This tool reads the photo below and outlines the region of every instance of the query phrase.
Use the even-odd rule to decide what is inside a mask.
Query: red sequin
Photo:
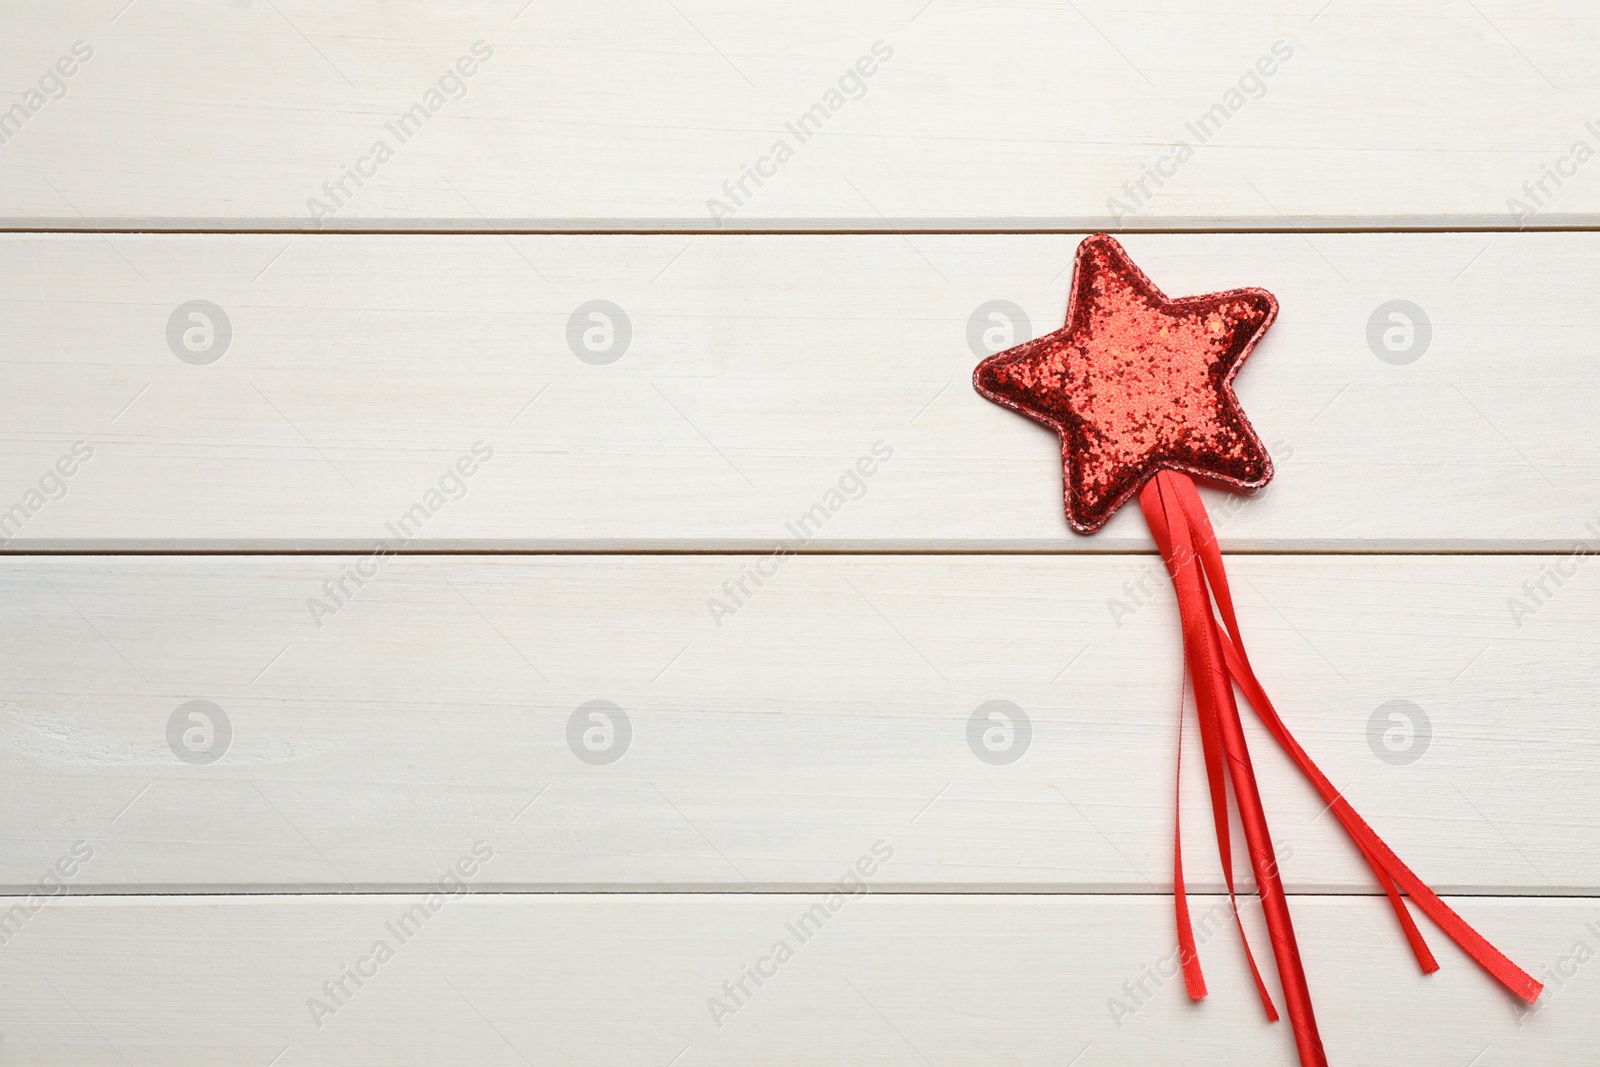
[[[1080,533],[1094,533],[1160,469],[1171,469],[1249,489],[1265,485],[1272,476],[1271,458],[1244,416],[1230,383],[1249,351],[1275,318],[1278,303],[1270,293],[1253,287],[1170,301],[1131,260],[1116,239],[1099,233],[1083,240],[1077,253],[1065,327],[988,358],[975,369],[974,386],[981,395],[1053,428],[1062,441],[1065,510],[1069,525]]]

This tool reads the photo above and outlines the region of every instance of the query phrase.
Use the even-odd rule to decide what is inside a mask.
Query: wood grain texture
[[[0,570],[0,643],[9,651],[0,779],[5,816],[0,886],[28,886],[79,838],[97,851],[73,887],[116,892],[418,886],[475,839],[491,840],[500,856],[485,882],[501,888],[768,891],[832,881],[868,841],[886,837],[898,851],[884,884],[915,891],[1170,892],[1174,750],[1181,657],[1176,614],[1159,563],[1142,557],[810,556],[786,560],[719,628],[706,606],[751,560],[736,556],[402,557],[390,560],[319,628],[308,605],[353,557],[66,557],[10,558]],[[1517,627],[1506,600],[1549,565],[1548,557],[1254,557],[1230,561],[1250,649],[1285,717],[1329,775],[1407,861],[1442,892],[1593,894],[1600,874],[1590,842],[1600,829],[1588,635],[1600,621],[1594,574],[1581,570]],[[1294,891],[1376,891],[1333,819],[1260,729],[1250,732],[1286,879]],[[181,704],[211,700],[231,725],[231,744],[212,765],[180,763],[167,731]],[[1015,762],[991,766],[970,746],[969,719],[991,700],[1013,701],[1032,726]],[[1187,872],[1196,888],[1221,887],[1199,762],[1186,774]],[[607,766],[581,761],[567,731],[581,705],[613,701],[632,733],[593,737],[591,747],[623,754]]]
[[[20,1061],[178,1067],[226,1062],[289,1065],[679,1064],[1027,1064],[1224,1065],[1293,1063],[1287,1025],[1265,1023],[1229,926],[1201,946],[1212,996],[1198,1006],[1187,1001],[1179,981],[1149,979],[1175,955],[1170,901],[1158,898],[906,897],[874,894],[844,898],[804,943],[787,929],[826,898],[815,896],[444,897],[403,943],[389,929],[424,898],[396,896],[341,898],[70,899],[45,905],[0,950],[0,989],[8,1006],[5,1054]],[[1420,1066],[1586,1063],[1600,1035],[1596,908],[1592,901],[1455,901],[1466,915],[1538,972],[1560,975],[1539,1012],[1527,1016],[1449,943],[1439,945],[1440,973],[1420,976],[1381,901],[1304,897],[1294,901],[1297,929],[1331,1062]],[[708,1001],[758,963],[771,975],[735,1012],[713,1025]],[[308,1001],[359,963],[370,976],[316,1026]],[[786,940],[793,956],[775,967],[774,945]],[[1197,915],[1210,915],[1219,901],[1196,898]],[[1114,1019],[1113,997],[1138,1009]],[[387,942],[393,955],[375,963],[378,941]]]
[[[9,72],[4,105],[28,107],[0,148],[0,223],[11,227],[705,229],[715,223],[709,199],[735,203],[725,186],[758,165],[769,174],[759,186],[749,179],[728,224],[746,228],[1197,227],[1593,225],[1600,191],[1572,146],[1600,147],[1594,20],[1580,0],[1526,4],[1424,0],[1403,6],[1355,0],[1284,5],[1185,3],[1125,10],[1111,4],[849,2],[835,0],[777,12],[724,2],[528,3],[518,0],[437,5],[187,4],[177,0],[35,0],[10,5],[0,63]],[[61,83],[39,84],[80,40],[93,56]],[[478,43],[492,55],[468,77],[438,85]],[[418,104],[428,109],[402,137],[390,125]],[[815,106],[823,110],[803,138],[796,123]],[[863,58],[874,73],[839,85]],[[1112,197],[1138,209],[1119,219]],[[339,209],[318,218],[313,197]],[[777,163],[779,138],[793,154]]]
[[[1549,986],[1526,1014],[1434,931],[1443,972],[1422,978],[1352,847],[1262,731],[1248,728],[1331,1062],[1456,1067],[1589,1062],[1600,1039],[1600,797],[1592,646],[1600,605],[1588,554],[1600,535],[1599,361],[1600,91],[1593,12],[1575,0],[1034,5],[1020,0],[831,0],[783,9],[704,0],[315,4],[302,0],[18,0],[0,38],[0,314],[0,895],[0,1064],[197,1065],[771,1064],[1289,1064],[1290,1034],[1263,1022],[1219,897],[1192,896],[1212,998],[1190,1005],[1175,979],[1170,870],[1181,655],[1164,575],[1135,513],[1088,540],[1066,532],[1051,435],[977,398],[967,384],[978,358],[1059,324],[1078,231],[1112,229],[1172,296],[1258,284],[1284,309],[1237,385],[1279,468],[1272,488],[1249,499],[1209,493],[1253,657],[1294,732],[1376,829],[1477,927]],[[1190,889],[1222,888],[1196,760],[1182,788]],[[792,953],[756,992],[728,990],[782,942]]]
[[[367,550],[419,502],[479,440],[494,452],[458,500],[438,500],[405,548],[492,550],[769,550],[810,512],[805,550],[1151,550],[1148,534],[1132,509],[1092,539],[1070,536],[1061,514],[1059,450],[1050,432],[984,401],[971,390],[970,320],[988,301],[1010,300],[1029,320],[1010,331],[1013,341],[1052,330],[1062,318],[1075,235],[635,236],[12,236],[0,238],[0,309],[8,333],[0,368],[0,514],[25,496],[78,440],[95,451],[56,499],[3,526],[10,550]],[[1147,235],[1128,238],[1132,255],[1173,295],[1255,283],[1275,291],[1285,310],[1237,381],[1242,402],[1278,461],[1276,482],[1258,498],[1212,497],[1220,534],[1229,550],[1444,551],[1565,550],[1592,538],[1600,513],[1600,444],[1589,417],[1600,402],[1600,298],[1591,282],[1600,234]],[[217,362],[192,366],[168,348],[168,323],[179,306],[198,298],[224,308],[232,338]],[[632,325],[629,347],[609,366],[579,360],[567,338],[574,310],[596,298],[621,306]],[[1406,366],[1382,361],[1368,340],[1372,317],[1394,299],[1412,301],[1429,322],[1426,348]],[[828,496],[878,442],[894,452],[853,500]]]

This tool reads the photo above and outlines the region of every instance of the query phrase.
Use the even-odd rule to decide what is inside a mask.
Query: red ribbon
[[[1236,685],[1265,726],[1321,795],[1362,854],[1386,894],[1424,974],[1439,968],[1405,905],[1402,892],[1498,981],[1531,1005],[1543,987],[1487,941],[1412,872],[1353,809],[1290,734],[1248,663],[1216,537],[1192,479],[1184,474],[1163,469],[1142,488],[1139,501],[1175,588],[1182,626],[1186,672],[1192,681],[1222,869],[1246,956],[1268,1019],[1279,1018],[1239,920],[1231,858],[1227,790],[1232,788],[1259,893],[1289,1017],[1303,1067],[1326,1067],[1327,1063],[1233,690]],[[1188,994],[1197,1001],[1206,994],[1190,919],[1182,870],[1181,829],[1175,825],[1174,844],[1175,905],[1183,973]],[[1181,718],[1179,760],[1181,776]]]

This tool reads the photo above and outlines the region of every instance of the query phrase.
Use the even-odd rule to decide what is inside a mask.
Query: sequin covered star
[[[1114,238],[1100,233],[1084,239],[1077,251],[1065,326],[1052,333],[991,356],[976,367],[973,384],[980,395],[1055,429],[1062,443],[1065,512],[1070,527],[1084,535],[1096,531],[1160,469],[1170,469],[1247,489],[1264,486],[1273,474],[1270,457],[1241,410],[1230,382],[1251,349],[1276,316],[1277,302],[1267,291],[1253,287],[1170,301],[1140,270]]]

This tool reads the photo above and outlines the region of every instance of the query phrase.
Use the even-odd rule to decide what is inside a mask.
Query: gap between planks
[[[1371,549],[1346,548],[1222,549],[1226,557],[1355,557],[1364,558],[1549,557],[1570,555],[1577,550],[1572,544],[1549,547],[1499,547],[1474,549],[1402,548],[1387,547]],[[284,556],[366,557],[372,549],[324,548],[271,548],[249,549],[219,548],[117,549],[87,547],[67,549],[34,549],[0,550],[0,557],[229,557]],[[733,548],[625,549],[590,547],[586,548],[508,549],[479,548],[397,549],[391,554],[405,556],[513,557],[612,556],[627,557],[666,557],[691,556],[745,557],[770,555],[771,548]],[[815,556],[916,557],[941,556],[984,557],[1057,557],[1158,558],[1158,550],[1097,549],[1059,550],[984,548],[875,549],[843,547],[795,550],[794,555]]]
[[[105,898],[356,897],[407,897],[436,891],[435,883],[350,884],[303,883],[247,886],[207,884],[184,885],[154,884],[132,888],[121,886],[75,886],[55,900],[83,897]],[[472,896],[759,896],[792,895],[824,896],[838,892],[838,884],[792,883],[751,884],[695,883],[666,884],[599,883],[591,884],[549,884],[473,886],[469,891]],[[1103,898],[1170,897],[1173,891],[1147,887],[1036,887],[975,884],[953,888],[949,885],[895,885],[870,888],[870,895],[897,897],[1099,897]],[[1600,900],[1592,888],[1532,887],[1520,892],[1510,887],[1478,887],[1449,885],[1434,887],[1440,897],[1479,900]],[[1285,889],[1291,898],[1384,898],[1380,889]],[[0,901],[37,895],[37,885],[0,885]],[[1258,896],[1253,885],[1240,880],[1237,895],[1246,900]],[[1188,893],[1190,897],[1224,895],[1207,888]]]
[[[1577,233],[1600,232],[1600,220],[1593,224],[1462,225],[1458,224],[1424,225],[1273,226],[1128,228],[1104,227],[943,227],[915,226],[876,228],[797,228],[793,227],[661,228],[642,226],[597,228],[501,227],[337,228],[137,226],[0,227],[0,235],[281,236],[539,236],[562,237],[645,236],[869,236],[898,235],[1005,236],[1067,236],[1099,233],[1170,236],[1214,235],[1420,234]]]

